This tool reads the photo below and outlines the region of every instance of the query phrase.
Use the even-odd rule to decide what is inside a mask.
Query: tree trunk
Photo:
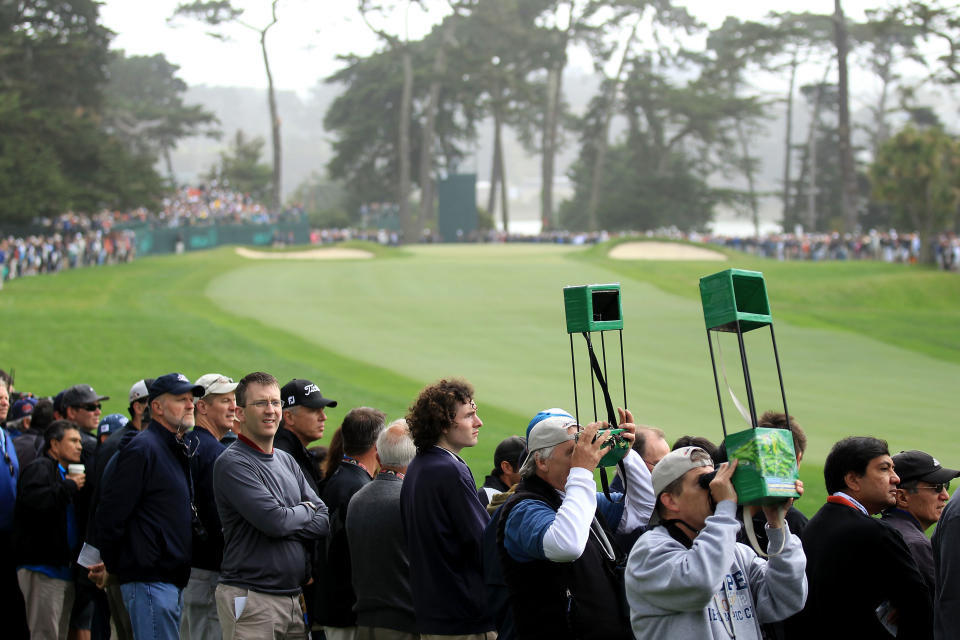
[[[632,43],[636,34],[640,22],[636,22],[628,36],[616,74],[609,84],[602,117],[601,129],[596,141],[596,152],[591,181],[590,195],[587,208],[588,231],[594,231],[598,230],[597,212],[600,188],[602,182],[605,157],[607,151],[609,131],[620,83],[620,79],[626,63]]]
[[[821,114],[823,89],[825,82],[821,82],[818,86],[814,103],[813,113],[807,143],[808,181],[806,227],[808,233],[816,230],[817,214],[816,198],[817,194],[817,151],[816,136]]]
[[[837,52],[839,109],[838,126],[840,160],[843,185],[841,203],[844,232],[853,232],[857,224],[857,189],[851,138],[851,128],[849,108],[849,85],[847,65],[848,48],[846,23],[840,0],[835,0],[834,26]]]
[[[442,39],[435,56],[433,70],[433,77],[430,84],[428,101],[425,110],[425,123],[423,129],[420,162],[420,175],[421,207],[416,223],[418,239],[422,236],[422,231],[426,221],[432,219],[434,214],[435,181],[433,173],[434,165],[434,140],[442,77],[446,70],[446,47],[448,38],[452,36],[454,20],[447,20],[445,25]]]
[[[171,186],[176,187],[176,180],[173,168],[171,155],[169,146],[164,145],[163,150],[163,155],[166,168],[168,176]]]
[[[562,77],[564,64],[563,60],[548,70],[547,88],[547,102],[544,121],[541,167],[541,218],[544,229],[550,229],[554,227],[553,197],[553,181],[555,169],[556,143],[559,118],[559,108],[562,91]]]
[[[412,103],[413,80],[412,57],[407,45],[402,45],[403,88],[399,116],[398,151],[399,176],[397,188],[397,198],[399,210],[399,219],[403,234],[403,244],[410,244],[418,241],[416,225],[410,210],[409,203],[410,184],[411,180],[410,153],[410,123]]]
[[[497,165],[499,170],[499,177],[501,206],[502,224],[505,235],[509,233],[509,225],[508,186],[506,181],[505,160],[503,151],[502,132],[502,118],[497,117],[497,125],[495,128],[495,133],[497,140],[495,144],[495,148],[498,155]]]
[[[273,78],[269,63],[266,44],[267,28],[261,32],[260,44],[268,83],[268,103],[271,122],[271,128],[273,155],[273,167],[272,186],[273,196],[271,205],[274,212],[280,212],[282,197],[281,137],[280,132],[281,125],[277,108]]]
[[[793,150],[792,147],[792,128],[794,95],[796,75],[797,69],[799,65],[797,50],[794,50],[790,65],[790,75],[787,99],[784,167],[782,196],[783,208],[782,217],[785,222],[788,216],[790,184],[791,180],[791,167]]]
[[[491,173],[490,174],[490,188],[488,196],[488,204],[487,211],[493,221],[496,205],[496,197],[500,174],[500,160],[501,156],[500,149],[500,129],[501,125],[499,116],[499,112],[495,109],[493,113],[494,117],[494,144]]]
[[[748,184],[748,196],[751,213],[752,221],[754,227],[755,237],[760,238],[760,232],[759,209],[756,187],[756,182],[749,152],[749,141],[743,126],[742,122],[738,120],[736,124],[736,131],[741,150],[743,161],[743,172]]]
[[[890,63],[892,62],[887,58],[886,63],[882,65],[878,74],[881,80],[881,91],[878,101],[876,119],[877,117],[876,128],[873,138],[873,158],[876,158],[880,147],[889,137],[889,130],[886,119],[886,108],[891,80]]]

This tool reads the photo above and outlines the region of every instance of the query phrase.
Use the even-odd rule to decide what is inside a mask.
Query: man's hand
[[[731,480],[738,461],[736,458],[732,463],[721,463],[718,468],[716,475],[709,485],[711,494],[716,502],[718,503],[724,500],[730,500],[737,501],[737,495]]]
[[[784,513],[792,506],[795,498],[790,498],[778,504],[762,507],[764,513],[771,528],[780,528],[780,520],[778,511],[782,509]],[[804,491],[803,482],[798,479],[795,485],[796,492],[802,496]]]
[[[99,589],[104,589],[108,575],[103,562],[89,567],[88,577]]]
[[[584,468],[592,472],[606,452],[606,438],[596,438],[597,430],[608,428],[608,422],[595,422],[589,424],[580,432],[572,453],[571,462],[571,467],[579,467]]]
[[[76,485],[78,489],[83,489],[85,482],[85,476],[84,472],[79,474],[67,474],[65,478],[72,480]]]
[[[636,435],[636,426],[634,423],[634,418],[632,412],[619,407],[617,409],[620,420],[619,428],[624,429],[624,432],[619,435],[629,442],[632,448]]]

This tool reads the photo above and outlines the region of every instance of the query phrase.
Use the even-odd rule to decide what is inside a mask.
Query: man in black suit
[[[885,441],[870,437],[848,437],[836,443],[826,458],[824,472],[828,501],[807,524],[802,541],[807,560],[809,595],[802,617],[806,637],[831,638],[932,638],[932,607],[927,589],[910,551],[897,531],[871,516],[896,503],[897,475]]]

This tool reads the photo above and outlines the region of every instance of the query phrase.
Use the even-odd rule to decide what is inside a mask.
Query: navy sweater
[[[116,454],[116,467],[109,481],[103,484],[97,514],[97,539],[102,557],[109,572],[118,576],[121,583],[136,582],[167,582],[183,588],[189,580],[192,549],[192,535],[188,460],[183,446],[172,433],[154,421]]]
[[[427,634],[455,635],[481,633],[494,630],[494,622],[487,609],[484,583],[481,567],[481,535],[490,517],[480,503],[472,474],[463,460],[448,451],[434,446],[419,451],[409,466],[401,488],[401,513],[408,545],[412,592],[419,633]]]

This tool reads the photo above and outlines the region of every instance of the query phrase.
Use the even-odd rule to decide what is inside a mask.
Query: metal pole
[[[623,389],[623,396],[624,408],[625,412],[628,408],[627,403],[627,397],[625,381],[625,371],[624,356],[622,336],[622,329],[619,329],[620,356],[621,354],[621,373]]]
[[[590,372],[592,400],[593,404],[594,423],[598,420],[597,414],[595,386],[596,380],[595,374],[591,366]],[[587,332],[584,332],[584,336],[588,346],[588,350],[592,350],[592,342]]]
[[[575,413],[578,425],[579,423],[579,419],[578,398],[576,377],[575,370],[575,364],[573,340],[572,333],[569,334],[570,342],[571,364],[573,373],[573,385],[574,391]]]
[[[790,415],[787,408],[787,404],[785,394],[785,389],[783,381],[776,340],[772,323],[770,325],[769,324],[776,364],[782,399],[783,401],[784,411],[788,424]]]
[[[722,398],[719,386],[719,382],[717,374],[715,358],[713,350],[710,329],[707,330],[708,345],[710,354],[713,373],[721,420],[722,429],[724,436],[725,440],[727,435],[725,423],[724,413],[722,407]]]
[[[737,333],[745,384],[749,408],[752,424],[752,428],[758,428],[758,423],[750,375],[746,357],[742,333],[739,321],[736,322]]]

